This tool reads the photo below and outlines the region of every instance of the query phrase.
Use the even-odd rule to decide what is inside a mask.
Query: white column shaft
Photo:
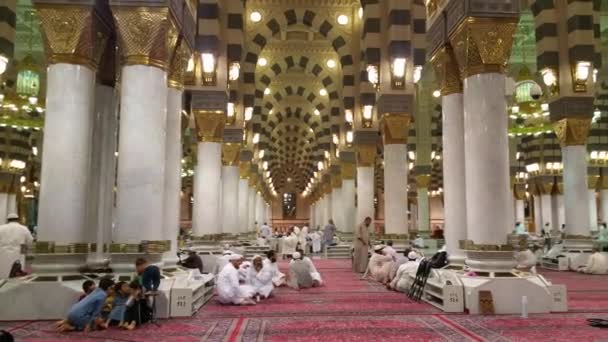
[[[344,222],[344,215],[343,217],[344,212],[342,208],[342,188],[333,188],[331,196],[332,203],[331,207],[332,215],[331,215],[335,222],[336,227],[339,231],[343,232],[345,231]]]
[[[355,204],[355,198],[356,194],[355,183],[354,179],[343,179],[341,195],[342,199],[342,208],[344,220],[344,232],[354,232],[357,223],[355,220],[356,211]]]
[[[211,234],[221,234],[221,228],[220,198],[221,184],[221,143],[217,142],[200,142],[198,145],[198,163],[196,167],[194,190],[194,202],[193,225],[194,235],[199,236]]]
[[[373,221],[375,219],[374,210],[374,167],[363,167],[359,166],[357,169],[357,215],[356,213],[357,224],[361,223],[366,217],[370,217]]]
[[[248,207],[249,201],[249,194],[248,179],[239,179],[238,204],[238,232],[243,233],[247,232],[249,225],[248,217],[249,213]]]
[[[597,202],[596,193],[595,189],[589,189],[588,192],[589,210],[590,230],[593,231],[597,231],[598,229],[598,217]]]
[[[578,146],[566,146],[562,148],[564,197],[566,233],[570,235],[577,235],[590,236],[590,226],[589,207],[587,179],[587,150],[585,145]]]
[[[256,208],[257,202],[256,198],[257,196],[257,192],[255,188],[250,188],[249,191],[249,212],[248,217],[247,231],[252,231],[254,227],[254,223],[256,220]]]
[[[407,183],[408,175],[407,144],[388,144],[384,146],[384,196],[385,234],[408,234],[407,219]]]
[[[179,235],[180,218],[181,168],[182,150],[181,127],[181,120],[183,105],[183,91],[173,88],[168,88],[167,101],[167,113],[165,170],[166,174],[164,192],[165,192],[164,219],[165,239],[170,241],[171,250],[165,254],[165,260],[175,260],[177,251],[177,239]]]
[[[260,228],[264,221],[264,202],[262,196],[256,192],[256,210],[255,215],[256,219],[254,220],[258,222],[258,229]]]
[[[524,201],[522,200],[515,200],[515,222],[519,222],[525,226],[525,208]]]
[[[542,213],[540,195],[534,195],[533,199],[534,211],[534,219],[535,231],[538,230],[542,227]]]
[[[607,223],[608,221],[608,189],[601,189],[600,192],[601,213],[601,219],[603,223]]]
[[[9,213],[8,208],[8,202],[9,194],[7,193],[2,192],[1,194],[0,192],[0,222],[6,223],[6,220]]]
[[[50,65],[47,72],[47,82],[46,107],[44,131],[38,228],[38,240],[43,241],[54,241],[59,243],[86,242],[86,207],[88,192],[88,181],[91,146],[93,99],[95,80],[95,73],[90,69],[83,66],[59,63]]]
[[[442,97],[442,104],[443,112],[442,119],[443,143],[444,211],[445,224],[444,235],[447,250],[448,254],[452,256],[463,257],[463,252],[459,251],[459,240],[466,240],[467,235],[466,204],[465,158],[464,153],[464,126],[463,93],[456,93]]]
[[[8,195],[7,206],[8,214],[13,213],[17,214],[18,213],[17,204],[17,198],[16,194],[12,193],[9,193]]]
[[[140,65],[122,67],[120,127],[118,171],[117,218],[116,242],[127,243],[136,243],[142,240],[164,240],[164,203],[167,108],[166,72],[158,68]]]
[[[222,212],[223,210],[222,227],[223,233],[235,234],[239,234],[239,216],[236,214],[238,202],[239,186],[239,170],[238,166],[223,166],[222,171]]]
[[[551,194],[540,194],[541,212],[541,226],[536,228],[536,233],[539,234],[541,233],[541,229],[544,229],[547,233],[554,228],[554,224],[552,221],[552,211]],[[550,227],[546,228],[546,226],[548,223]]]
[[[507,106],[505,96],[505,75],[496,73],[486,73],[470,76],[463,81],[464,95],[465,163],[465,171],[467,214],[467,238],[478,244],[506,244],[506,231],[513,226],[513,216],[510,209],[511,197],[509,171],[509,148],[507,132],[508,124]]]
[[[430,212],[429,193],[428,188],[417,188],[418,206],[418,231],[428,233],[430,230]]]

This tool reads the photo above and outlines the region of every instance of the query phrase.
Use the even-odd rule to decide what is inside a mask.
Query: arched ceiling
[[[302,192],[317,169],[318,164],[331,150],[331,127],[343,125],[343,81],[345,77],[353,77],[351,42],[354,30],[354,17],[361,3],[356,0],[315,1],[315,6],[310,6],[310,1],[302,0],[288,1],[252,0],[247,2],[245,15],[248,20],[247,24],[243,70],[245,75],[253,75],[254,85],[248,90],[254,99],[253,131],[261,136],[253,155],[260,156],[259,150],[264,150],[263,156],[259,161],[278,192]],[[337,21],[338,15],[347,15],[350,22],[346,25],[340,25]],[[263,19],[256,23],[249,20],[252,12],[259,12]]]

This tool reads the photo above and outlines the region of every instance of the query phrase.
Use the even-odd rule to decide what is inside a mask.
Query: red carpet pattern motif
[[[362,280],[350,270],[350,260],[314,260],[326,284],[322,287],[298,291],[282,288],[276,290],[274,297],[256,306],[243,307],[223,306],[213,300],[192,318],[163,320],[158,326],[148,325],[132,332],[115,329],[88,333],[57,334],[53,328],[53,322],[0,322],[0,329],[7,329],[20,341],[34,342],[77,341],[87,342],[98,341],[145,341],[162,342],[166,341],[183,342],[206,341],[212,342],[255,341],[451,341],[608,341],[608,329],[593,328],[586,325],[586,318],[608,318],[608,277],[583,275],[572,273],[545,272],[545,276],[556,283],[562,283],[568,286],[571,313],[563,314],[532,315],[527,319],[511,316],[496,316],[446,315],[430,305],[412,302],[404,294],[389,291],[379,284]],[[280,265],[286,269],[286,262]]]

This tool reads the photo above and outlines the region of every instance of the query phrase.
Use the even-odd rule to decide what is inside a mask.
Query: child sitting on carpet
[[[77,303],[69,310],[67,319],[58,323],[58,331],[63,332],[78,330],[90,331],[93,327],[104,328],[103,321],[100,316],[102,309],[103,308],[107,297],[112,294],[114,282],[111,278],[102,278],[99,283],[100,286],[82,300]]]
[[[130,296],[125,304],[124,323],[122,327],[129,330],[133,330],[139,325],[149,322],[152,318],[152,309],[148,300],[145,296],[142,288],[136,279],[129,284],[130,292]]]
[[[114,300],[112,304],[112,307],[105,325],[107,327],[111,325],[116,325],[119,327],[126,327],[125,320],[126,304],[129,298],[131,293],[131,289],[128,283],[121,281],[114,286]]]
[[[78,300],[79,301],[80,301],[88,295],[95,290],[96,286],[94,281],[92,280],[87,280],[83,282],[82,286],[83,292],[80,296]]]

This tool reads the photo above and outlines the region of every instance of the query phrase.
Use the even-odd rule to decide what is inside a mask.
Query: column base
[[[483,274],[488,273],[511,272],[511,270],[517,266],[517,262],[514,258],[514,251],[491,251],[471,250],[467,250],[465,263],[473,272]]]

